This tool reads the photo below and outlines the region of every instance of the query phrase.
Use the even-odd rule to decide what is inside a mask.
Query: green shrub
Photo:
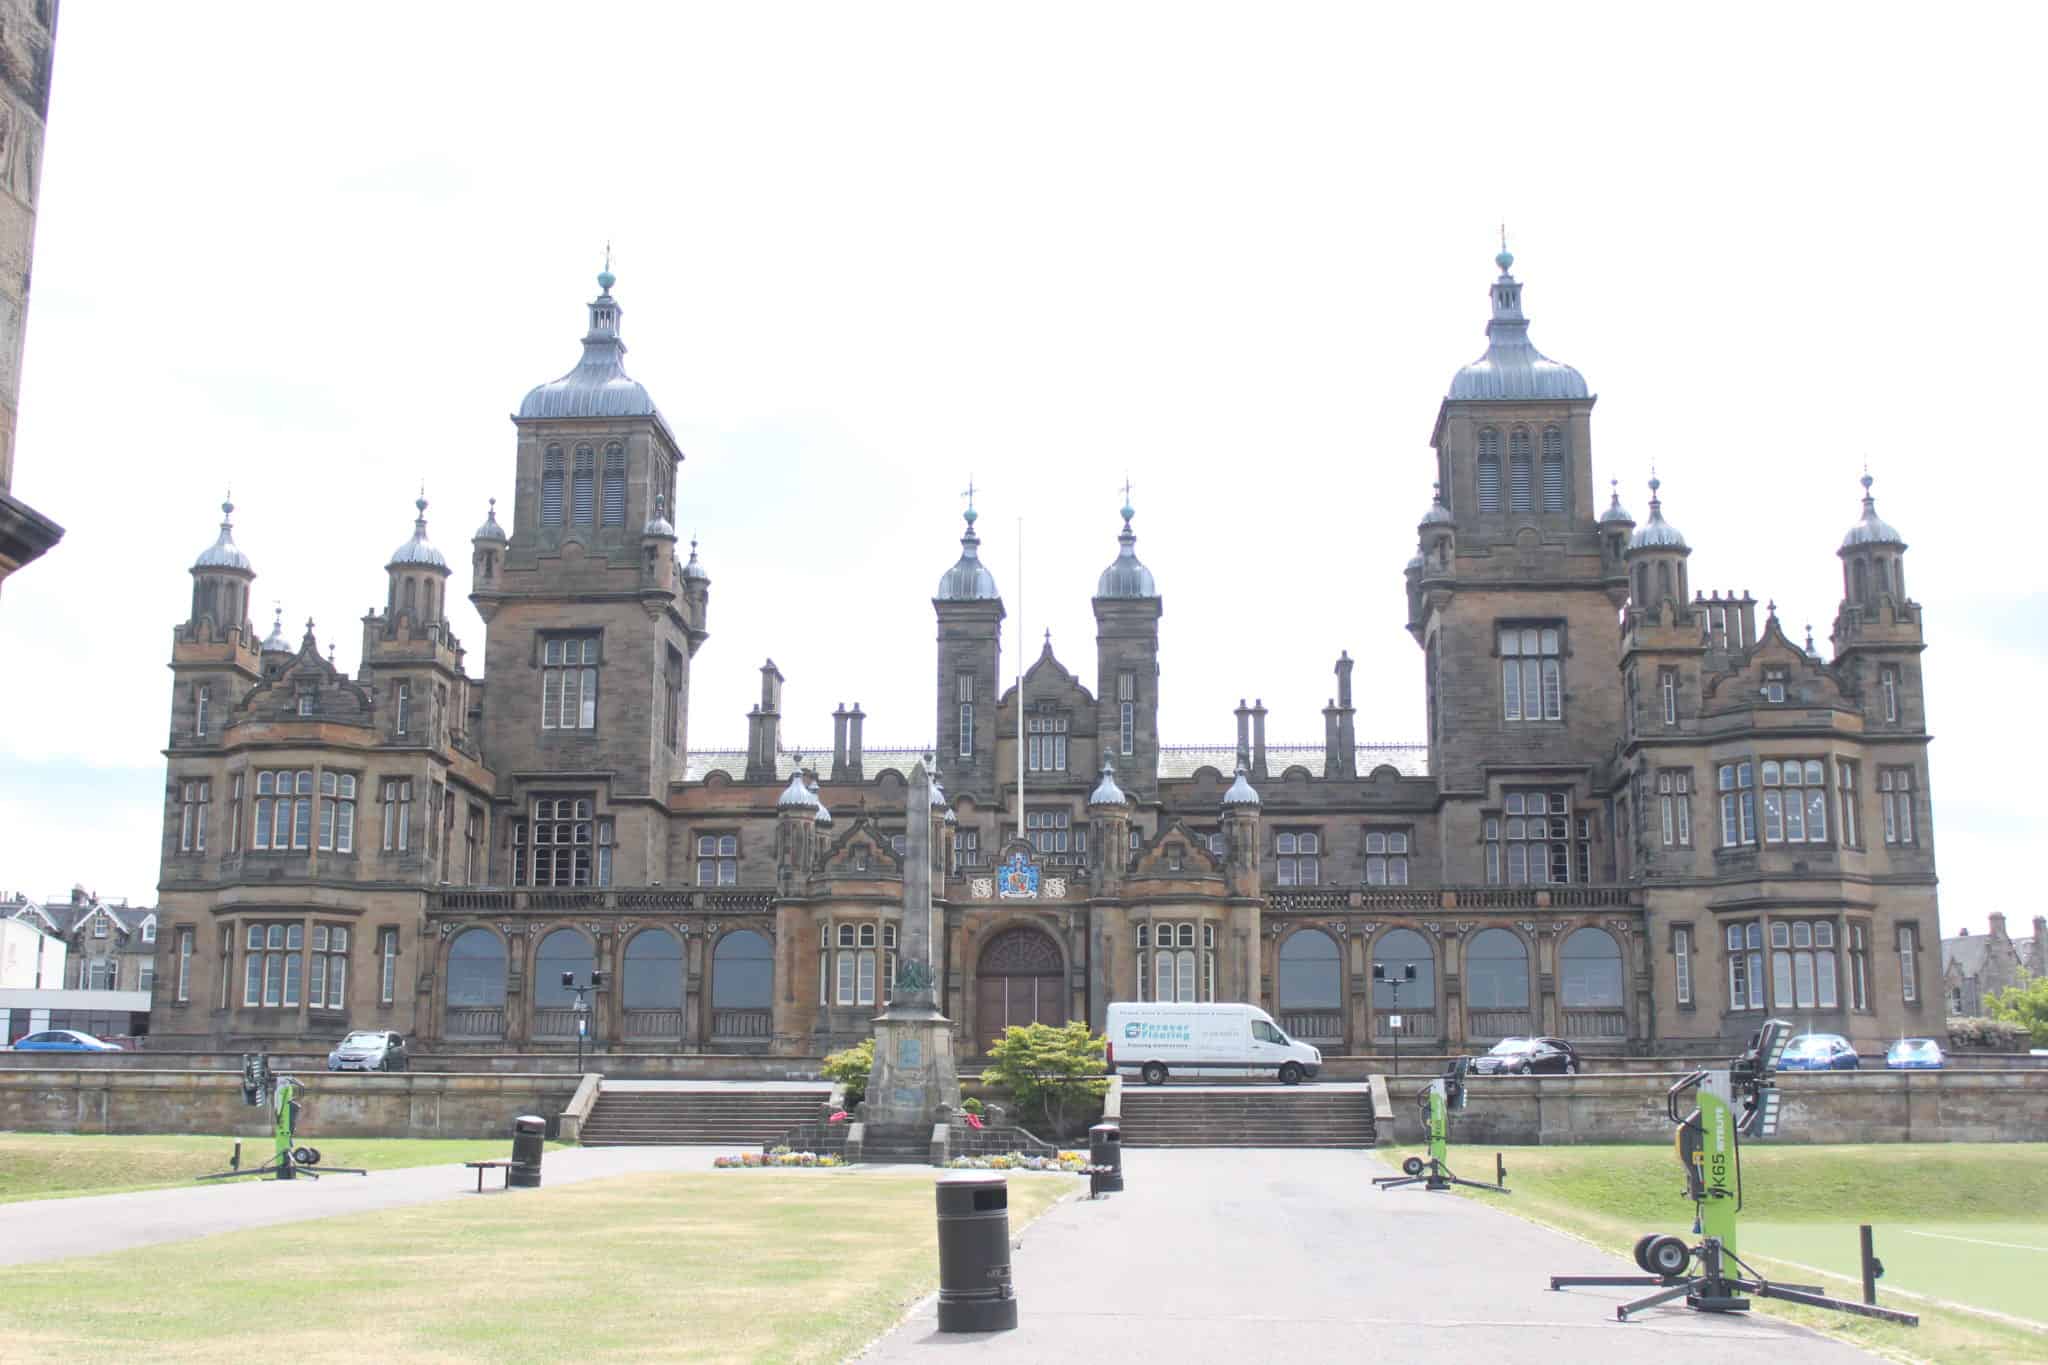
[[[1992,993],[1985,1001],[1991,1019],[2027,1030],[2034,1039],[2048,1036],[2048,976],[2030,979],[2023,977],[2020,982],[2002,991]]]
[[[984,1113],[984,1104],[980,1098],[971,1096],[963,1100],[961,1107],[963,1112],[979,1115]]]
[[[1947,1020],[1948,1041],[1952,1049],[1977,1049],[1998,1052],[2013,1052],[2025,1049],[2029,1036],[2028,1028],[2007,1018],[1951,1017]]]
[[[874,1062],[874,1040],[870,1038],[853,1047],[829,1055],[823,1060],[821,1071],[826,1079],[845,1086],[845,1104],[850,1107],[863,1101]]]
[[[984,1084],[1008,1089],[1023,1110],[1036,1109],[1050,1126],[1052,1137],[1064,1133],[1070,1113],[1106,1093],[1109,1082],[1105,1074],[1105,1038],[1091,1033],[1085,1022],[1075,1021],[1060,1027],[1037,1024],[1010,1027],[991,1047],[983,1074]]]

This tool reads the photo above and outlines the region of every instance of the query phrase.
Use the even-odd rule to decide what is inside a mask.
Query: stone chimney
[[[1323,712],[1325,723],[1325,756],[1323,776],[1329,778],[1343,775],[1340,754],[1340,711],[1332,698],[1327,702]]]
[[[1355,713],[1352,694],[1352,675],[1354,663],[1348,656],[1348,651],[1342,651],[1335,667],[1338,688],[1337,699],[1338,774],[1348,777],[1356,777],[1356,754]]]
[[[1250,709],[1241,697],[1239,705],[1235,710],[1236,726],[1236,743],[1235,760],[1236,766],[1249,769],[1251,764],[1250,747]]]
[[[864,780],[864,713],[857,700],[847,716],[847,754],[848,780],[857,781]]]
[[[848,714],[842,701],[833,712],[833,754],[830,775],[835,782],[845,780],[847,763],[847,722]]]
[[[1989,914],[1989,935],[1995,939],[2008,939],[2007,920],[2004,913],[1994,911]]]
[[[1256,780],[1264,779],[1268,776],[1267,767],[1265,725],[1267,709],[1263,707],[1262,699],[1255,699],[1251,714],[1252,718],[1252,746],[1250,776]]]
[[[749,752],[746,770],[746,780],[773,780],[777,777],[776,758],[779,748],[780,695],[784,678],[770,658],[761,669],[762,685],[760,703],[749,713]]]

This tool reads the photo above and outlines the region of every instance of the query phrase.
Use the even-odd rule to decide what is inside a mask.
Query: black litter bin
[[[961,1333],[1012,1330],[1019,1323],[1011,1276],[1007,1180],[1002,1174],[975,1171],[950,1173],[937,1180],[937,1225],[941,1279],[937,1314],[939,1331]]]
[[[1121,1154],[1122,1150],[1120,1124],[1114,1120],[1103,1120],[1089,1129],[1089,1166],[1095,1169],[1091,1172],[1091,1195],[1123,1192],[1124,1188]]]
[[[514,1119],[511,1164],[507,1171],[506,1182],[509,1187],[538,1188],[541,1184],[541,1168],[547,1124],[543,1117],[525,1114]]]

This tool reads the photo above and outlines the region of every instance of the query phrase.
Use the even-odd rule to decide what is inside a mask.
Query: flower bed
[[[843,1156],[832,1153],[820,1154],[808,1151],[797,1152],[785,1147],[779,1147],[767,1153],[745,1153],[714,1158],[714,1168],[721,1169],[788,1167],[841,1167],[848,1164]]]
[[[1052,1157],[1017,1152],[985,1156],[965,1156],[952,1158],[946,1165],[952,1169],[975,1169],[1052,1171],[1082,1173],[1087,1167],[1087,1154],[1077,1151],[1063,1151]]]

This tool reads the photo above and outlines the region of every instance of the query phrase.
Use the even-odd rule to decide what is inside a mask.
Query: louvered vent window
[[[589,446],[581,446],[576,449],[571,492],[572,522],[581,525],[594,525],[595,497],[595,462],[594,453]]]
[[[560,447],[550,447],[545,451],[541,495],[541,519],[544,526],[559,526],[563,524],[563,487],[564,465],[563,453]]]
[[[625,526],[625,458],[621,447],[615,444],[607,447],[604,464],[603,507],[603,524],[607,526]]]
[[[1498,514],[1501,510],[1500,487],[1500,436],[1498,430],[1488,429],[1480,432],[1477,468],[1477,485],[1478,509],[1481,514]]]
[[[1552,427],[1544,430],[1542,437],[1542,483],[1543,511],[1548,512],[1564,512],[1566,508],[1566,484],[1563,437],[1559,429]]]
[[[1509,492],[1511,512],[1526,513],[1533,511],[1533,478],[1530,437],[1526,431],[1518,430],[1510,437],[1510,477]]]

